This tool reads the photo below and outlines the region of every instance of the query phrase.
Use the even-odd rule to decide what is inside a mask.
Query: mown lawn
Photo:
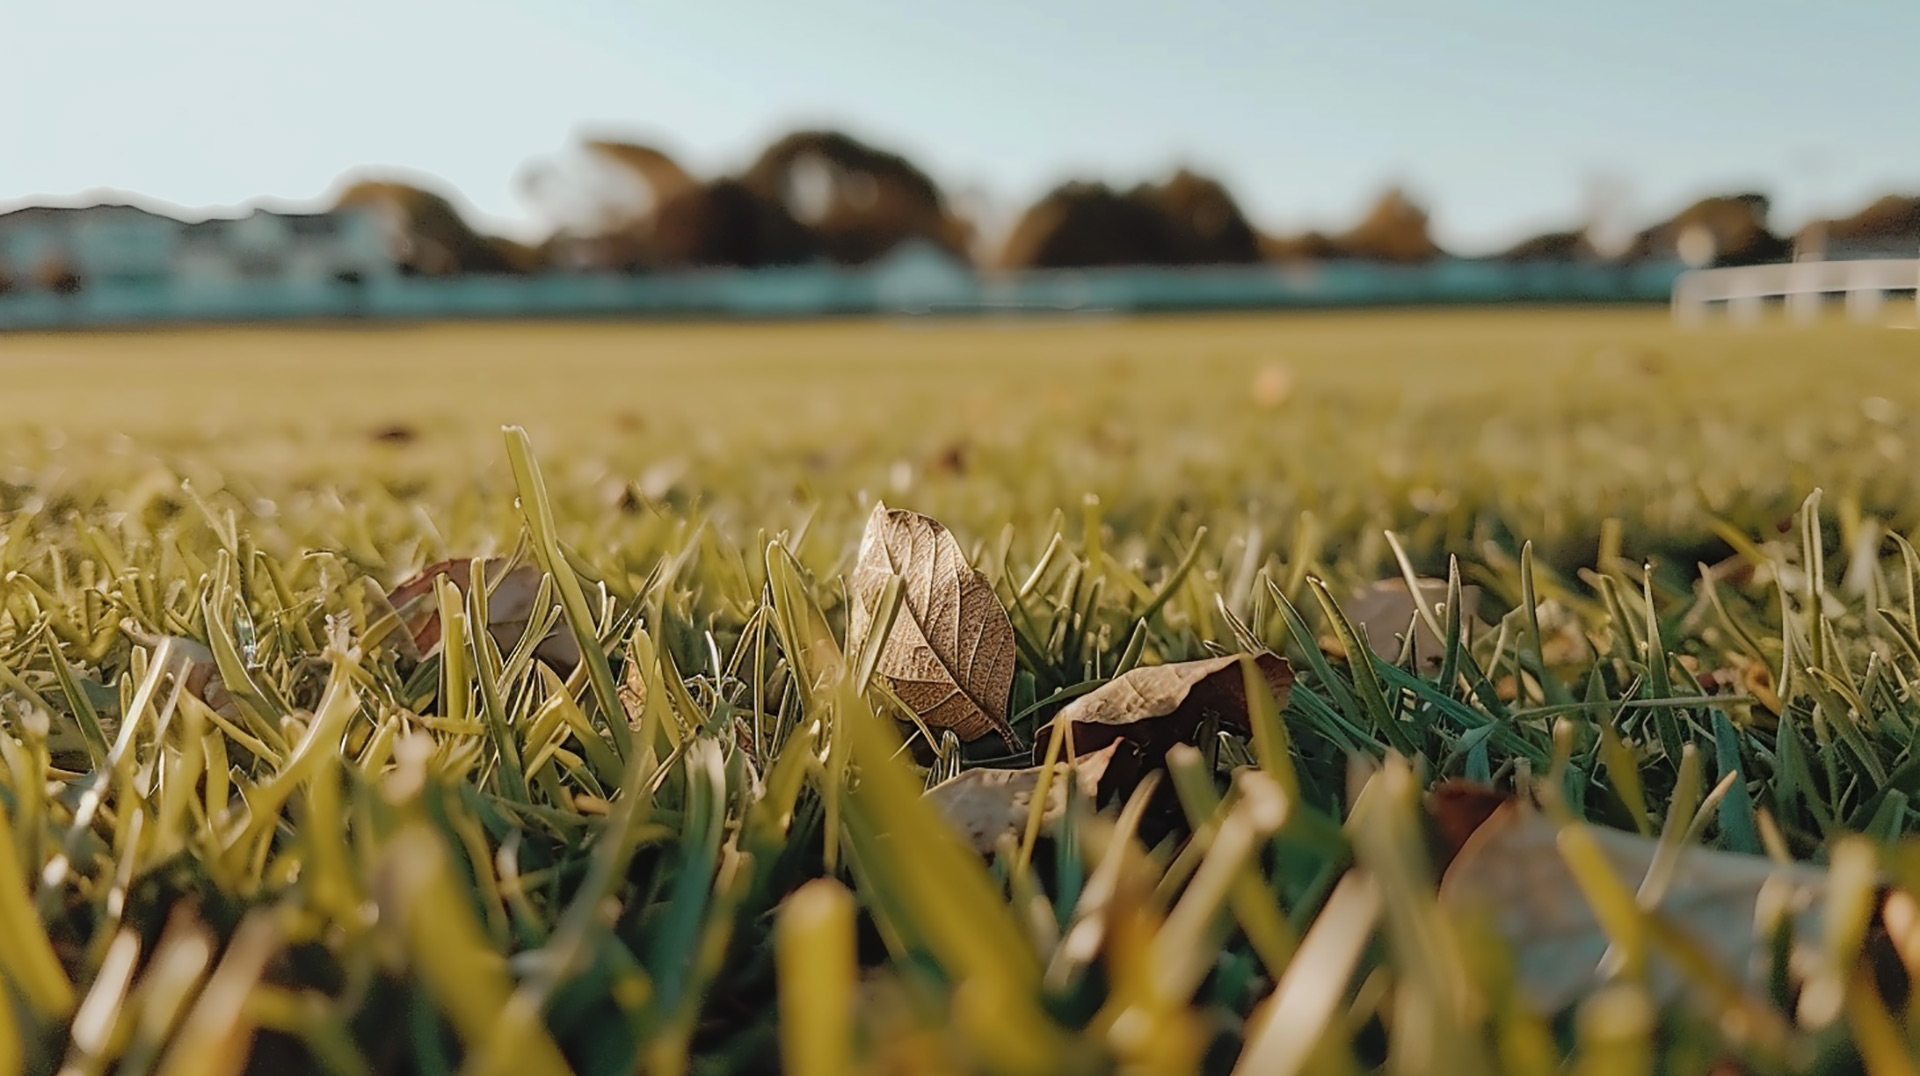
[[[1159,320],[721,326],[491,325],[0,337],[0,1073],[295,1072],[1321,1072],[1912,1071],[1920,850],[1907,840],[1920,783],[1920,563],[1909,543],[1920,520],[1920,333],[1848,326],[1676,332],[1660,312],[1461,312]],[[854,571],[878,499],[944,522],[1009,625],[1011,738],[958,739],[915,724],[879,636],[858,633],[851,606],[927,614],[925,589]],[[1128,671],[1267,650],[1290,658],[1296,679],[1275,701],[1252,679],[1128,746],[1139,756],[1045,811],[1004,803],[1010,834],[987,855],[960,842],[920,789],[973,767],[1022,768],[1061,708]],[[1536,803],[1508,839],[1459,847],[1448,802],[1421,791],[1453,778]],[[494,588],[400,584],[431,563],[491,556],[531,567]],[[1367,586],[1411,574],[1441,580],[1426,608],[1376,613]],[[1801,899],[1799,934],[1749,924]],[[1737,961],[1715,963],[1704,939],[1731,923]],[[1522,895],[1479,905],[1457,895],[1475,886]]]

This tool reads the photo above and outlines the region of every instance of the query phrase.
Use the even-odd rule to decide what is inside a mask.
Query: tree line
[[[791,133],[768,146],[743,172],[711,178],[696,177],[660,148],[622,141],[588,141],[568,161],[544,163],[527,174],[527,194],[558,209],[565,223],[545,241],[531,245],[479,233],[442,194],[398,182],[366,181],[347,187],[338,204],[380,210],[402,228],[404,268],[418,274],[523,273],[549,268],[639,273],[710,267],[751,268],[819,263],[862,265],[914,240],[986,269],[1223,265],[1347,260],[1406,265],[1448,257],[1430,233],[1428,209],[1402,189],[1389,189],[1346,231],[1277,235],[1255,228],[1222,182],[1183,168],[1163,180],[1121,188],[1090,179],[1063,183],[1023,211],[1008,232],[990,244],[930,175],[903,156],[837,131],[810,130]],[[1769,229],[1769,200],[1759,193],[1738,193],[1704,198],[1620,243],[1602,244],[1585,229],[1539,234],[1493,257],[1515,262],[1629,262],[1680,257],[1701,264],[1746,264],[1784,259],[1800,240]],[[1887,196],[1851,217],[1810,225],[1825,242],[1911,238],[1920,250],[1920,197]]]

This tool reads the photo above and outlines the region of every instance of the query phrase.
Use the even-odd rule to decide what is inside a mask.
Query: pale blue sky
[[[1387,181],[1403,181],[1432,206],[1442,240],[1472,251],[1577,220],[1597,174],[1623,177],[1640,217],[1665,213],[1696,193],[1758,186],[1776,194],[1780,224],[1855,207],[1870,194],[1920,186],[1920,0],[1838,2],[1461,0],[1452,3],[1057,0],[730,2],[723,0],[337,0],[296,5],[269,0],[0,0],[0,203],[116,187],[187,207],[323,196],[345,172],[405,170],[439,177],[487,218],[529,229],[515,180],[527,160],[560,149],[582,131],[631,135],[663,146],[700,171],[741,167],[770,136],[800,124],[832,124],[908,154],[951,189],[978,189],[1009,210],[1071,176],[1135,182],[1185,162],[1223,177],[1261,227],[1344,226]]]

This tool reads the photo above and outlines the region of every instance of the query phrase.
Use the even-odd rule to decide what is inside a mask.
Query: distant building
[[[0,214],[0,291],[29,292],[40,290],[68,293],[95,288],[140,291],[175,289],[199,293],[222,290],[244,282],[269,281],[292,287],[360,282],[397,272],[391,234],[375,213],[353,210],[308,214],[287,214],[257,209],[243,217],[186,222],[129,205],[101,205],[83,208],[31,207]]]

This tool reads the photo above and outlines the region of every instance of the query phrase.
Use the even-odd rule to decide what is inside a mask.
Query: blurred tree
[[[1810,222],[1799,234],[1796,245],[1809,249],[1816,241],[1824,253],[1868,253],[1894,257],[1911,257],[1920,251],[1920,196],[1887,195],[1879,198],[1848,218]]]
[[[1028,269],[1171,264],[1173,256],[1165,215],[1150,203],[1123,194],[1102,183],[1072,181],[1055,189],[1026,211],[1014,225],[998,260],[1005,268]]]
[[[957,257],[966,257],[971,227],[952,212],[939,188],[927,174],[902,156],[871,146],[842,132],[811,130],[792,133],[771,144],[739,179],[747,190],[781,205],[791,217],[806,227],[827,257],[840,264],[858,264],[874,260],[908,239],[928,240]]]
[[[532,271],[540,266],[541,256],[537,250],[505,238],[480,234],[468,224],[446,197],[399,181],[369,181],[354,182],[338,197],[335,208],[364,208],[381,215],[395,240],[396,256],[404,271],[430,277],[464,273],[518,274]]]
[[[1146,189],[1147,194],[1169,218],[1175,255],[1180,264],[1221,264],[1254,262],[1260,259],[1258,236],[1229,192],[1217,181],[1182,168],[1164,184]]]
[[[1790,252],[1790,243],[1768,230],[1767,221],[1771,203],[1765,195],[1751,192],[1700,199],[1668,220],[1639,232],[1624,254],[1627,260],[1678,258],[1696,264],[1731,265],[1764,263],[1786,259]]]
[[[663,151],[639,144],[606,140],[590,140],[550,156],[535,159],[523,167],[518,183],[520,192],[556,236],[584,237],[609,235],[646,218],[656,211],[661,200],[656,186],[668,193],[697,183]]]
[[[793,217],[785,206],[736,179],[723,179],[682,191],[663,205],[653,225],[655,251],[661,265],[750,267],[800,264],[815,259],[819,250],[818,238]]]
[[[686,267],[754,267],[802,263],[817,256],[817,242],[780,202],[730,178],[703,184],[660,149],[633,143],[597,139],[584,144],[584,157],[568,166],[547,165],[535,182],[554,215],[572,222],[547,243],[549,259],[559,265],[626,272],[644,272]]]
[[[624,171],[645,185],[641,203],[633,208],[634,215],[643,215],[657,210],[663,204],[699,185],[698,181],[665,152],[653,147],[632,143],[607,140],[591,140],[584,145],[588,153]]]
[[[1550,232],[1527,238],[1506,249],[1496,256],[1498,260],[1512,262],[1567,262],[1600,260],[1587,231]]]
[[[1334,259],[1343,256],[1338,240],[1316,230],[1293,236],[1273,235],[1261,235],[1260,248],[1265,259],[1271,261],[1317,261]]]
[[[1439,257],[1443,252],[1429,235],[1429,213],[1403,189],[1395,187],[1384,192],[1358,224],[1334,240],[1343,256],[1363,260],[1402,264],[1423,263]]]
[[[1380,196],[1357,225],[1343,233],[1331,236],[1316,230],[1293,236],[1262,235],[1258,246],[1267,261],[1288,261],[1355,260],[1404,264],[1422,263],[1444,254],[1430,236],[1428,212],[1400,188],[1394,186]]]
[[[1183,169],[1162,184],[1142,184],[1123,194],[1102,183],[1071,182],[1056,188],[1023,214],[1011,232],[997,262],[1008,268],[1053,268],[1144,265],[1184,266],[1259,262],[1261,255],[1260,240],[1229,193],[1215,180]]]

